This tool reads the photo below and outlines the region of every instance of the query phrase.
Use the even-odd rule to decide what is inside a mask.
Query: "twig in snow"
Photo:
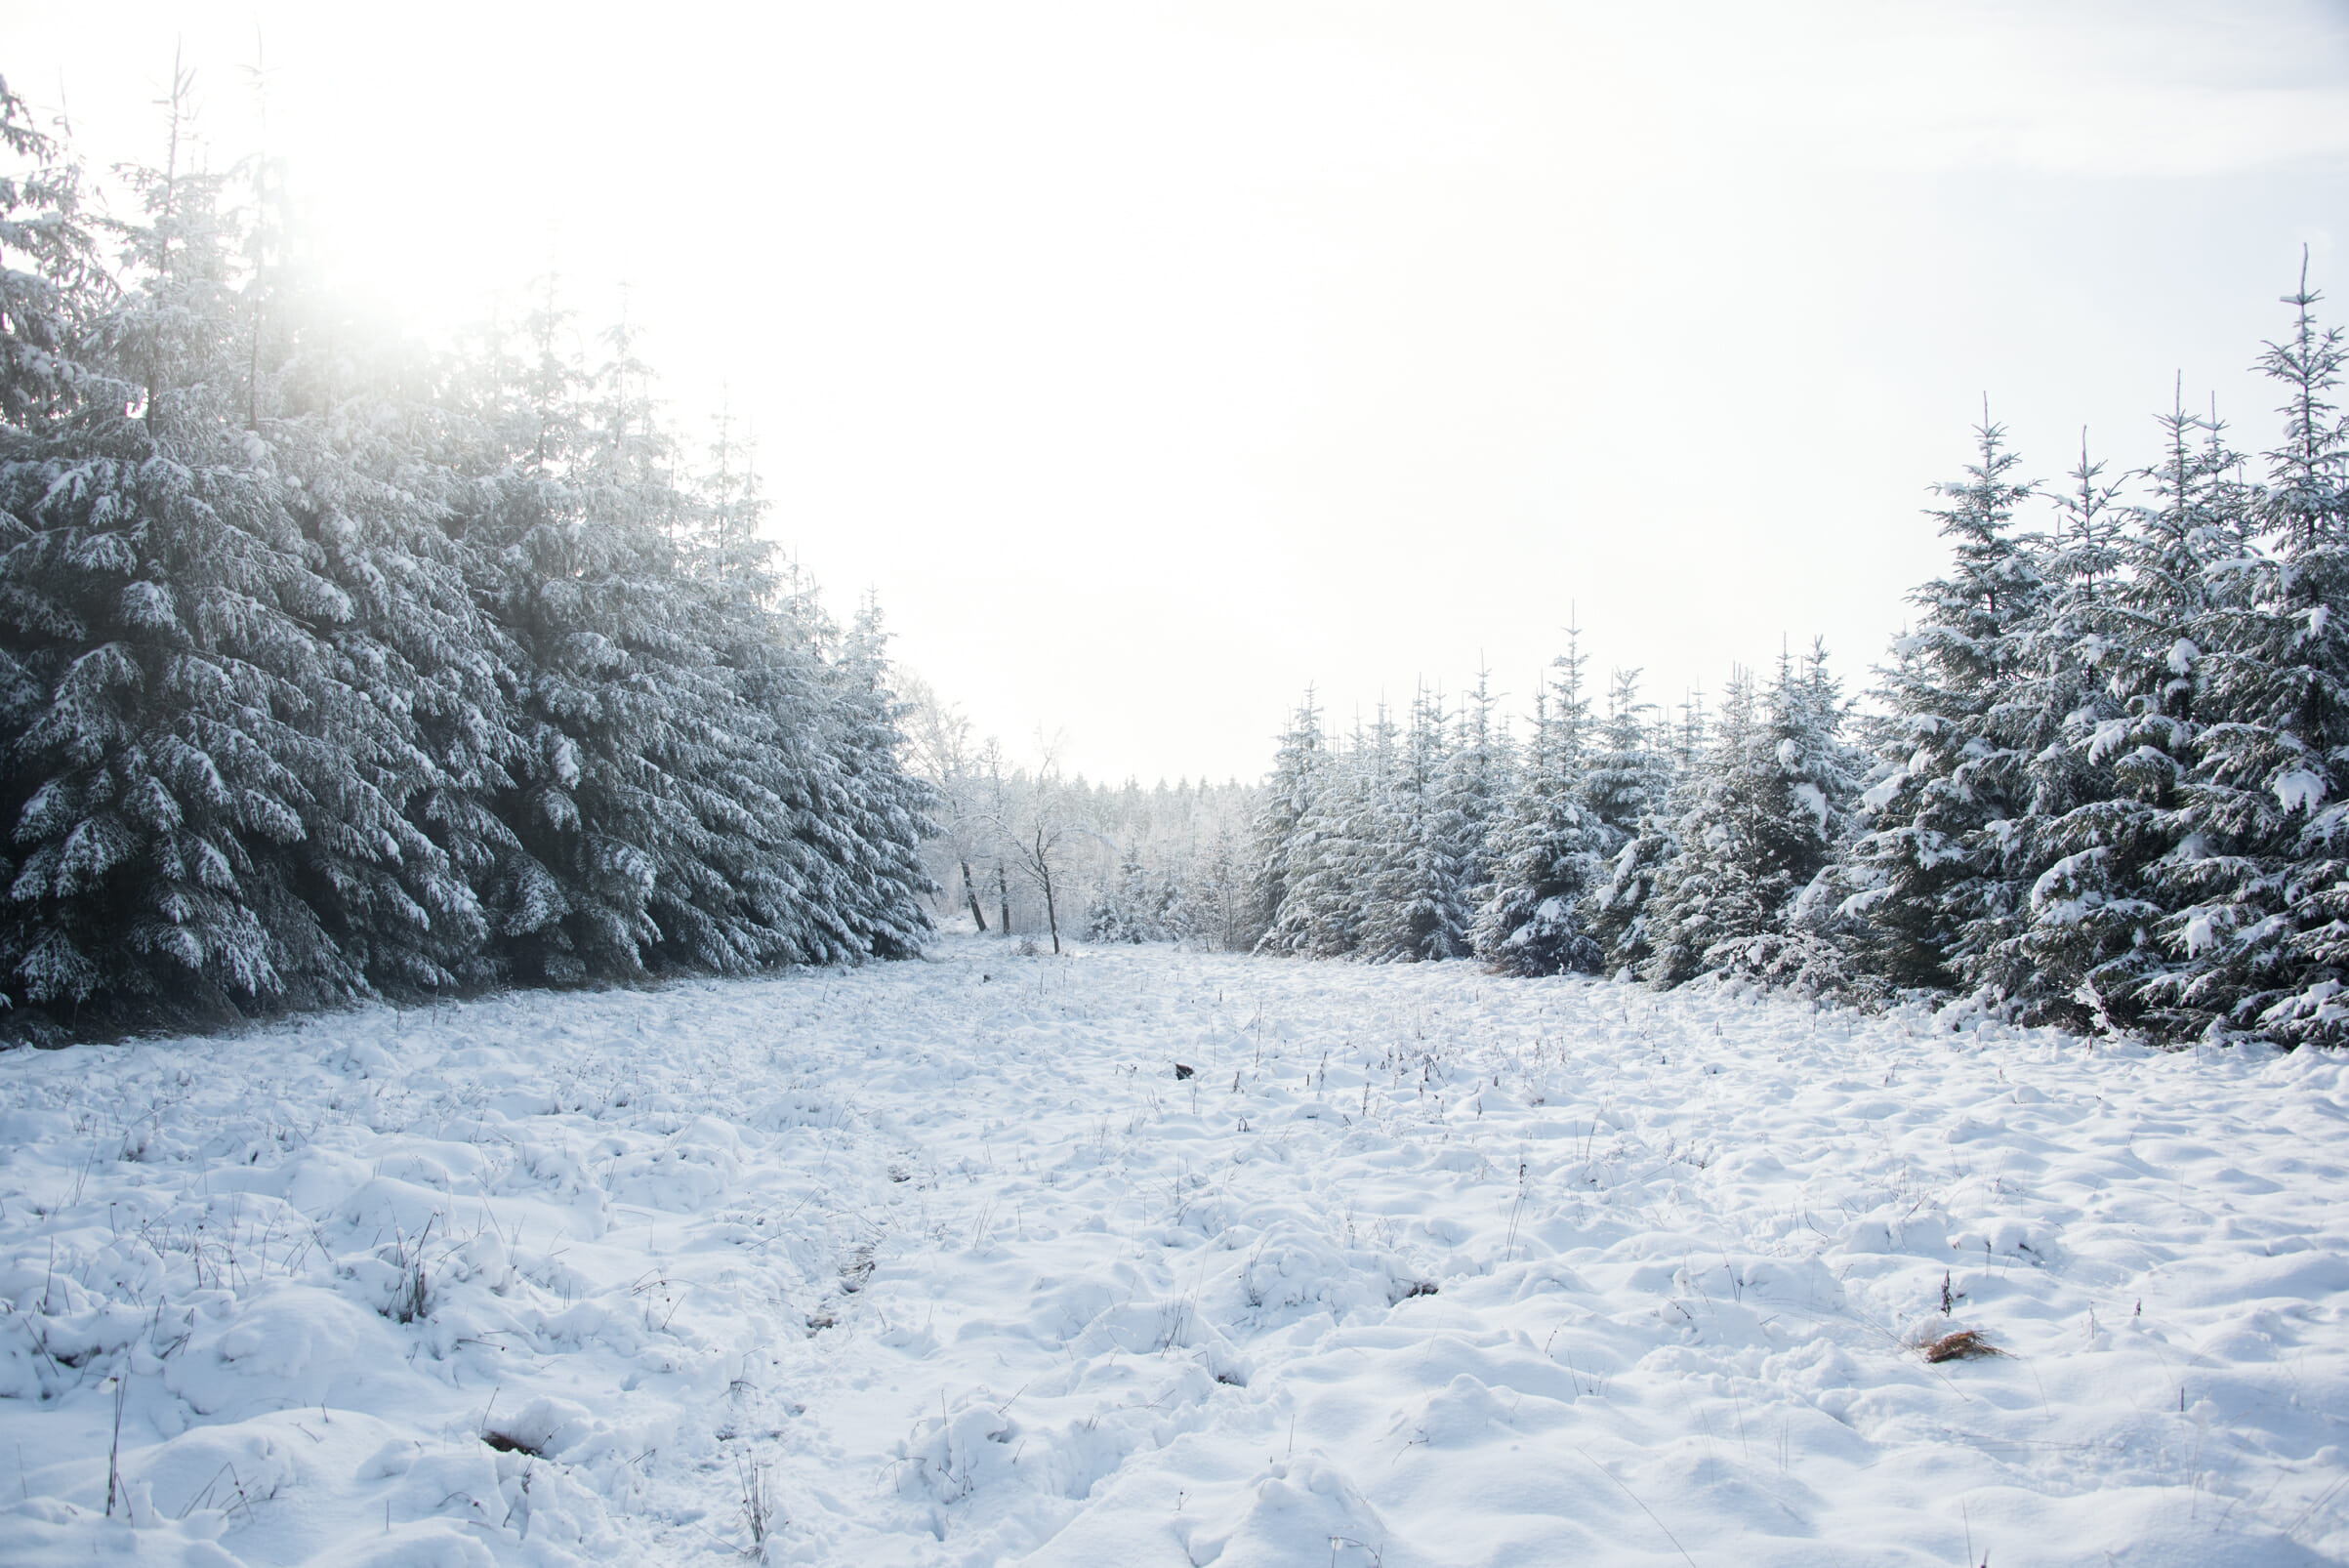
[[[111,1517],[118,1493],[122,1494],[126,1516],[129,1512],[129,1500],[121,1482],[118,1465],[120,1429],[124,1405],[127,1394],[128,1349],[124,1353],[124,1367],[115,1377],[115,1397],[108,1464],[108,1482],[105,1511],[107,1517]]]
[[[1669,1528],[1621,1479],[1615,1476],[1578,1445],[1576,1451],[1623,1491],[1655,1523],[1691,1568],[1698,1568],[1693,1559]]]

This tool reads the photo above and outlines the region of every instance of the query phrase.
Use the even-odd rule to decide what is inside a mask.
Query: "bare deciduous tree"
[[[1058,759],[1061,737],[1039,735],[1039,762],[1023,792],[998,791],[997,836],[1023,876],[1043,896],[1053,954],[1062,952],[1057,923],[1057,904],[1063,882],[1064,850],[1074,837],[1097,840],[1101,837],[1079,819],[1073,794],[1060,771]]]

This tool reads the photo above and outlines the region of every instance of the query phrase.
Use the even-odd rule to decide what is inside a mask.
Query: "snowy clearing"
[[[2314,1052],[2155,1054],[1915,1014],[1871,1019],[1692,988],[1668,995],[1575,979],[1499,980],[1463,964],[1367,969],[1126,948],[1038,960],[964,937],[922,964],[313,1019],[247,1037],[0,1057],[0,1457],[20,1472],[0,1527],[9,1562],[476,1564],[765,1559],[793,1563],[2307,1563],[2349,1560],[2348,1063]],[[2004,1354],[1929,1363],[1920,1346],[1969,1329]]]

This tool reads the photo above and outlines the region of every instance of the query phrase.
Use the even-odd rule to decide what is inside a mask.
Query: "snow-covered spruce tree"
[[[1601,877],[1586,898],[1582,916],[1589,934],[1601,947],[1608,970],[1635,967],[1647,960],[1646,906],[1663,862],[1674,845],[1667,812],[1674,782],[1672,757],[1655,743],[1653,705],[1638,698],[1638,670],[1617,670],[1611,681],[1607,714],[1591,772],[1589,792],[1593,810],[1615,843]]]
[[[495,956],[517,979],[566,981],[642,972],[644,955],[663,934],[648,911],[663,850],[681,822],[661,777],[662,719],[668,701],[640,655],[669,640],[663,540],[637,509],[635,463],[645,457],[623,399],[617,428],[596,431],[584,394],[586,376],[560,347],[570,316],[556,307],[553,280],[525,323],[523,356],[490,361],[493,380],[476,394],[494,433],[482,456],[490,468],[469,491],[458,526],[498,559],[493,613],[519,650],[518,726],[528,747],[495,807],[519,844],[487,892],[495,923]]]
[[[561,715],[581,761],[579,835],[564,847],[578,913],[570,931],[621,974],[639,966],[736,973],[810,955],[799,924],[819,911],[840,919],[846,884],[821,877],[793,910],[794,877],[767,888],[771,920],[742,899],[745,881],[773,867],[788,800],[762,786],[762,750],[741,744],[762,716],[743,702],[736,672],[722,657],[724,591],[691,559],[704,510],[679,483],[680,454],[654,416],[650,370],[637,354],[637,336],[625,314],[603,337],[608,356],[592,377],[585,440],[569,466],[581,615],[559,642],[539,644],[571,702],[593,705]],[[857,953],[852,939],[819,956],[832,961]],[[788,747],[789,722],[760,737]]]
[[[836,638],[830,626],[791,612],[772,564],[773,548],[759,535],[765,509],[752,480],[731,476],[722,428],[710,490],[664,500],[674,518],[664,522],[662,551],[683,637],[662,662],[693,659],[678,694],[705,732],[661,753],[665,781],[686,809],[683,873],[660,873],[677,898],[655,900],[652,913],[664,935],[646,962],[670,967],[725,970],[772,962],[851,961],[869,954],[845,904],[854,882],[832,872],[807,824],[845,818],[848,807],[827,804],[843,793],[824,784],[844,746],[840,728],[820,722],[836,698],[827,653]]]
[[[2060,715],[2060,732],[2035,760],[2036,792],[2029,853],[2035,875],[2024,932],[1988,956],[1987,981],[2034,1013],[2108,1028],[2136,1018],[2140,985],[2165,968],[2158,935],[2164,914],[2158,867],[2177,844],[2175,806],[2193,764],[2199,727],[2196,638],[2213,605],[2211,564],[2245,558],[2248,543],[2235,456],[2224,448],[2217,423],[2186,413],[2181,400],[2162,421],[2165,457],[2142,475],[2154,485],[2154,505],[2119,510],[2083,453],[2058,534],[2056,595],[2030,674],[2046,719]]]
[[[0,463],[0,511],[9,517],[1,632],[24,682],[7,740],[6,809],[19,852],[0,962],[15,997],[53,1008],[90,1009],[117,1020],[219,1018],[353,994],[367,986],[362,967],[336,945],[303,885],[320,846],[346,868],[388,869],[433,846],[398,831],[398,811],[369,781],[370,748],[397,738],[337,733],[356,700],[321,629],[350,620],[349,598],[322,574],[254,414],[253,360],[240,354],[238,230],[221,206],[223,180],[179,166],[188,81],[174,84],[171,152],[163,169],[134,172],[144,220],[120,226],[130,286],[89,312],[73,346],[75,397],[50,400],[29,427],[10,426]]]
[[[1895,644],[1896,663],[1881,675],[1887,771],[1864,796],[1871,830],[1854,850],[1846,916],[1866,924],[1868,965],[1895,987],[1941,987],[1959,982],[1973,959],[2010,934],[2028,905],[2028,888],[2015,858],[2016,825],[2030,808],[2029,743],[2011,728],[2023,715],[2003,704],[2027,657],[2027,636],[2044,614],[2049,596],[2038,552],[2014,531],[2015,509],[2034,491],[2010,477],[2018,460],[2005,446],[2002,429],[1986,421],[1976,432],[1978,452],[1963,480],[1938,487],[1947,504],[1931,513],[1954,547],[1953,571],[1911,595],[1921,613],[1913,631]]]
[[[505,835],[478,799],[508,735],[488,627],[470,596],[463,545],[438,529],[434,497],[447,488],[429,374],[410,357],[387,360],[373,333],[305,287],[304,273],[284,263],[260,168],[242,219],[218,208],[227,182],[165,173],[148,179],[156,233],[130,232],[132,269],[148,277],[110,320],[118,350],[142,339],[142,314],[166,313],[205,399],[169,395],[154,413],[172,420],[175,442],[227,441],[291,529],[302,566],[323,583],[287,607],[318,647],[298,704],[282,711],[315,753],[294,799],[302,832],[274,840],[248,882],[279,888],[295,901],[269,924],[280,932],[315,927],[339,957],[344,985],[415,992],[485,979],[481,925],[470,883]],[[156,564],[149,580],[174,593],[185,585]]]
[[[907,763],[903,722],[914,706],[897,698],[879,603],[867,597],[845,633],[836,627],[795,566],[779,578],[761,529],[765,511],[750,447],[735,443],[723,419],[692,525],[698,543],[684,566],[687,604],[708,598],[716,614],[707,641],[718,664],[703,691],[712,712],[730,716],[716,791],[691,794],[705,847],[695,853],[715,865],[713,917],[802,963],[909,956],[931,927],[922,899],[936,889],[917,851],[920,841],[935,835],[948,798],[940,785]],[[967,899],[974,890],[966,866],[958,866]],[[721,916],[726,892],[742,907]]]
[[[473,598],[481,564],[439,525],[452,475],[432,457],[441,422],[416,390],[425,379],[299,287],[300,275],[272,268],[260,274],[264,306],[283,313],[272,336],[287,355],[248,403],[284,481],[284,501],[319,572],[344,596],[339,614],[313,624],[336,663],[339,685],[311,722],[347,758],[366,791],[323,800],[302,842],[289,849],[302,894],[335,942],[374,988],[398,994],[478,985],[493,976],[476,890],[514,843],[487,804],[520,751],[510,701],[513,651]],[[248,375],[265,368],[252,354]]]
[[[1368,871],[1359,956],[1374,962],[1417,962],[1455,958],[1466,954],[1472,912],[1465,896],[1466,870],[1462,857],[1463,814],[1452,790],[1453,770],[1448,751],[1451,724],[1440,698],[1422,689],[1416,695],[1398,764],[1379,821],[1384,831]]]
[[[2205,696],[2202,644],[2217,645],[2259,579],[2254,492],[2216,417],[2188,415],[2180,396],[2163,419],[2164,459],[2144,474],[2154,489],[2153,504],[2132,509],[2131,526],[2123,541],[2126,574],[2110,606],[2113,687],[2122,702],[2122,719],[2103,725],[2091,744],[2111,764],[2116,788],[2102,831],[2103,860],[2061,880],[2043,879],[2050,892],[2082,897],[2082,916],[2052,962],[2080,975],[2075,995],[2088,1020],[2099,1026],[2166,1022],[2162,996],[2181,977],[2176,955],[2187,920],[2177,918],[2206,891],[2205,840],[2195,831],[2195,818],[2210,802],[2195,786],[2202,731],[2215,715]]]
[[[1649,909],[1649,979],[1668,987],[1702,972],[1723,971],[1818,990],[1842,989],[1847,983],[1839,951],[1826,936],[1832,908],[1817,893],[1851,833],[1858,757],[1841,736],[1846,708],[1818,647],[1801,663],[1784,654],[1771,686],[1758,703],[1748,673],[1733,674],[1710,753],[1691,783],[1689,807],[1674,827],[1679,852],[1661,869]]]
[[[1251,826],[1249,852],[1252,862],[1248,889],[1250,946],[1264,953],[1296,952],[1295,932],[1281,928],[1281,915],[1299,871],[1298,856],[1310,851],[1301,835],[1329,782],[1330,756],[1322,730],[1322,718],[1309,688],[1278,742],[1273,766]]]
[[[936,831],[937,792],[901,763],[904,741],[899,722],[905,709],[891,689],[886,636],[878,601],[866,597],[833,664],[824,761],[838,794],[823,834],[804,833],[802,841],[822,847],[836,875],[819,912],[839,944],[828,954],[810,942],[808,956],[835,960],[915,957],[931,928],[923,900],[935,887],[920,861],[919,843]]]
[[[1781,785],[1787,792],[1793,829],[1787,839],[1789,879],[1802,885],[1782,913],[1787,929],[1831,939],[1841,954],[1848,954],[1858,934],[1841,915],[1840,902],[1846,891],[1838,873],[1860,831],[1860,797],[1875,765],[1867,751],[1853,739],[1854,707],[1830,670],[1824,640],[1815,638],[1810,651],[1791,673],[1793,683],[1773,696],[1774,757]]]
[[[1359,726],[1333,762],[1326,783],[1299,823],[1290,858],[1290,884],[1272,931],[1274,950],[1320,958],[1347,957],[1359,949],[1373,898],[1373,883],[1384,846],[1393,837],[1391,794],[1398,763],[1394,725],[1381,706],[1367,732]]]
[[[1595,970],[1604,963],[1599,946],[1583,930],[1577,907],[1598,879],[1610,843],[1587,801],[1587,755],[1590,717],[1583,685],[1584,658],[1571,629],[1567,651],[1556,659],[1547,691],[1538,694],[1533,735],[1524,753],[1494,853],[1494,887],[1479,911],[1472,937],[1477,956],[1496,969],[1523,975]]]
[[[1639,670],[1615,670],[1611,676],[1606,719],[1600,723],[1590,759],[1587,791],[1593,815],[1618,843],[1629,838],[1648,814],[1662,805],[1673,780],[1670,758],[1655,744],[1652,718],[1655,708],[1638,695]]]
[[[2349,354],[2338,329],[2319,328],[2305,276],[2287,303],[2296,310],[2291,336],[2268,347],[2259,364],[2286,392],[2284,441],[2267,455],[2267,481],[2252,499],[2252,515],[2274,552],[2246,567],[2225,566],[2212,607],[2195,622],[2196,763],[2174,811],[2177,846],[2154,868],[2166,909],[2162,931],[2170,964],[2142,987],[2153,1023],[2176,1035],[2248,1028],[2289,1042],[2337,1043],[2349,1032],[2349,1006],[2342,1001],[2349,870],[2340,842],[2349,802],[2349,429],[2329,400]]]
[[[1467,939],[1472,947],[1473,913],[1491,896],[1497,830],[1514,791],[1515,754],[1505,724],[1494,716],[1499,698],[1491,691],[1490,673],[1480,667],[1476,681],[1457,713],[1444,787],[1449,816],[1459,835],[1449,849],[1460,864],[1460,887],[1472,915]]]
[[[851,750],[866,722],[849,707],[827,722],[842,693],[825,658],[828,633],[768,607],[778,594],[761,554],[738,539],[713,548],[703,526],[708,509],[677,483],[675,451],[652,418],[648,375],[624,325],[606,338],[610,357],[592,378],[559,346],[566,322],[549,284],[545,301],[525,323],[523,354],[493,359],[474,397],[491,439],[456,525],[495,559],[498,578],[486,597],[518,653],[516,706],[524,745],[495,806],[518,842],[488,886],[496,957],[516,978],[565,981],[640,973],[649,967],[735,973],[777,962],[851,960],[873,954],[869,918],[855,907],[861,877]]]
[[[62,143],[38,129],[30,109],[0,77],[0,148],[9,165],[0,171],[0,474],[15,479],[18,464],[38,463],[42,451],[83,408],[84,399],[122,396],[122,389],[83,364],[92,318],[111,301],[113,285],[101,261],[98,240],[82,212],[81,168]],[[37,666],[39,645],[66,627],[48,625],[46,597],[25,573],[31,530],[12,510],[0,515],[0,734],[14,745],[44,707],[49,687]],[[12,823],[25,796],[18,783],[19,759],[0,755]],[[22,995],[23,975],[0,974],[0,988]],[[22,500],[13,481],[0,507]],[[0,870],[13,879],[17,867],[0,856]],[[7,955],[13,960],[22,941],[11,935]]]
[[[2126,946],[2144,909],[2124,888],[2127,861],[2111,852],[2130,814],[2113,772],[2110,738],[2124,716],[2117,677],[2124,662],[2118,640],[2123,515],[2084,445],[2082,452],[2060,502],[2057,527],[2039,547],[2039,565],[2046,590],[2042,609],[2012,635],[2018,653],[2008,683],[1990,711],[1990,731],[2022,756],[2022,813],[2002,827],[2001,863],[2026,891],[2020,909],[1976,926],[1951,959],[1966,986],[1999,998],[2024,1017],[2079,1020],[2086,1015],[2080,993],[2086,971],[2103,961],[2116,937]]]
[[[481,607],[496,597],[498,563],[453,519],[483,450],[476,421],[451,403],[451,364],[389,334],[289,261],[276,181],[267,162],[256,164],[243,238],[248,267],[227,330],[231,392],[249,432],[267,443],[313,564],[344,598],[339,613],[311,624],[336,660],[343,693],[310,720],[347,757],[368,791],[323,800],[303,840],[288,848],[302,895],[339,948],[375,988],[399,993],[478,984],[498,973],[477,897],[517,846],[493,805],[527,750],[516,726],[521,651]]]
[[[1734,667],[1710,730],[1710,746],[1693,764],[1686,789],[1687,805],[1672,827],[1677,850],[1660,869],[1645,910],[1648,956],[1642,976],[1661,989],[1680,984],[1704,971],[1707,954],[1713,946],[1765,929],[1772,910],[1756,831],[1762,805],[1754,775],[1757,750],[1766,744],[1766,729],[1758,714],[1751,672]]]
[[[1654,955],[1650,929],[1655,891],[1668,866],[1680,853],[1677,827],[1685,788],[1694,788],[1697,774],[1676,782],[1665,805],[1642,819],[1639,829],[1607,858],[1601,878],[1585,899],[1584,916],[1588,932],[1601,949],[1603,970],[1622,977],[1638,972]]]
[[[1873,989],[1854,971],[1849,956],[1859,934],[1840,911],[1845,888],[1837,873],[1857,832],[1857,807],[1870,760],[1846,736],[1852,709],[1829,668],[1824,643],[1817,640],[1799,663],[1784,658],[1770,693],[1767,753],[1759,760],[1760,797],[1766,804],[1759,843],[1771,885],[1788,890],[1763,932],[1708,954],[1708,967],[1815,993],[1858,994]]]

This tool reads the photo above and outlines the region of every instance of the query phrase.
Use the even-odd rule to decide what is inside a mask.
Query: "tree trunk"
[[[1038,833],[1035,863],[1046,903],[1053,955],[1058,956],[1062,950],[1057,932],[1056,914],[1050,869],[1050,852],[1044,842],[1042,829]]]
[[[1000,926],[999,934],[1009,936],[1011,927],[1009,893],[1008,873],[1005,863],[999,858],[996,868],[999,899]]]
[[[975,889],[968,859],[963,859],[960,864],[967,901],[974,920],[976,932],[984,934],[988,929]]]

